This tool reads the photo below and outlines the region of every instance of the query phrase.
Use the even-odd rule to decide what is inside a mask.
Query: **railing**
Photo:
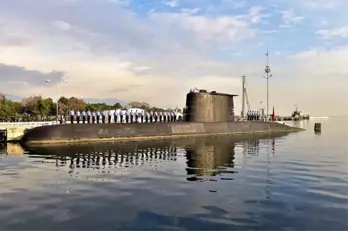
[[[55,121],[43,121],[41,122],[0,122],[0,128],[3,127],[22,127],[20,126],[27,127],[35,127],[39,126],[50,125],[57,124],[57,122]]]

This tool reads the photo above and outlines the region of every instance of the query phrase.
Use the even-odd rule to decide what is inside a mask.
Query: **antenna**
[[[272,76],[271,71],[269,64],[269,57],[268,46],[267,44],[266,60],[266,65],[265,70],[266,76],[262,76],[265,78],[266,78],[267,82],[267,118],[268,120],[269,110],[269,86],[268,81],[269,83],[269,78],[273,77]]]
[[[241,118],[244,118],[245,112],[245,80],[246,76],[242,76],[242,105]]]

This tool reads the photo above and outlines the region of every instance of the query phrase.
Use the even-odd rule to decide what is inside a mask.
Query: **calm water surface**
[[[348,119],[338,118],[314,122],[322,122],[322,134],[315,134],[313,128],[314,121],[298,122],[296,126],[307,128],[306,131],[283,136],[244,137],[232,138],[224,137],[204,139],[189,139],[178,141],[152,142],[121,144],[106,144],[41,148],[23,151],[19,146],[9,145],[0,149],[0,162],[0,230],[173,230],[347,230],[348,208]]]

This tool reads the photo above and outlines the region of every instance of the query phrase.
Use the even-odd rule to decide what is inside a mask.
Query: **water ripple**
[[[21,155],[9,154],[0,156],[0,229],[9,230],[25,229],[40,230],[207,230],[347,230],[348,202],[348,163],[346,153],[338,141],[332,140],[333,132],[328,130],[329,135],[317,135],[307,131],[286,136],[229,137],[153,142],[112,143],[42,147],[28,149]],[[343,139],[341,133],[337,139]]]

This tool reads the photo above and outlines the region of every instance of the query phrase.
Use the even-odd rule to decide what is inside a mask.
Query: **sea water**
[[[43,147],[24,150],[14,144],[9,144],[1,149],[0,160],[0,230],[347,230],[348,202],[348,118],[331,118],[331,119],[289,122],[291,126],[304,127],[306,131],[282,135],[244,136],[190,139],[171,141],[152,142],[110,143]],[[314,122],[322,123],[322,133],[314,133]]]

